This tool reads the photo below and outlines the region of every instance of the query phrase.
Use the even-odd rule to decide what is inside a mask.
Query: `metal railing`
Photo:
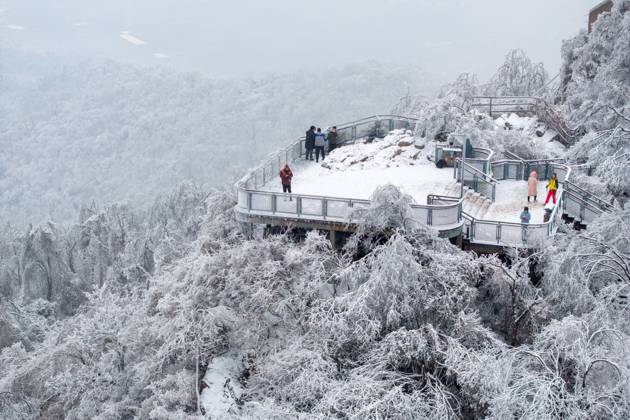
[[[462,166],[462,161],[457,161],[455,165],[454,177],[459,184],[462,180],[462,169],[463,171],[463,178],[464,186],[471,188],[476,192],[480,194],[494,202],[496,197],[496,186],[499,182],[488,174],[473,166],[469,162],[467,158]]]
[[[570,216],[577,219],[583,223],[590,223],[598,216],[603,213],[614,209],[614,207],[601,198],[578,186],[571,182],[567,181],[564,186],[565,188],[566,199],[565,212]]]
[[[390,131],[396,129],[409,129],[415,127],[417,119],[409,117],[390,115],[376,115],[351,122],[337,125],[338,145],[353,143],[359,139],[374,136],[384,136]],[[242,178],[237,183],[237,188],[243,186],[248,189],[256,189],[267,183],[271,179],[276,178],[282,166],[286,163],[291,164],[305,154],[305,137],[300,137],[288,146],[267,156],[262,164],[252,169]]]
[[[587,199],[582,195],[570,189],[565,188],[564,193],[564,205],[563,209],[566,214],[578,220],[582,223],[587,224],[591,222],[601,214],[610,210],[607,208],[603,208],[597,205],[593,204],[593,202]]]
[[[414,118],[392,115],[376,115],[348,123],[337,125],[337,145],[351,144],[362,138],[373,138],[382,137],[391,131],[397,129],[415,129],[415,125],[418,120]]]
[[[563,207],[563,194],[560,192],[557,204],[554,208],[547,222],[536,224],[528,224],[477,219],[467,214],[463,214],[465,230],[468,235],[469,241],[474,243],[503,246],[535,247],[539,246],[546,240],[552,237],[556,233],[558,228],[562,223],[562,211],[558,210]]]
[[[277,179],[280,169],[286,163],[292,164],[305,153],[304,138],[300,138],[285,148],[268,156],[264,163],[253,169],[236,183],[237,197],[237,212],[243,215],[267,216],[308,221],[321,221],[347,223],[356,223],[356,210],[369,208],[370,200],[298,194],[286,194],[279,192],[260,191],[259,189],[269,181]],[[390,130],[411,127],[417,120],[406,117],[377,115],[346,124],[337,125],[338,139],[338,145],[352,143],[361,138],[373,136],[385,136]],[[413,222],[443,230],[449,230],[462,225],[461,211],[463,199],[443,204],[411,204]]]
[[[463,198],[431,194],[427,196],[427,204],[411,204],[413,222],[443,230],[453,229],[463,225],[466,229],[465,235],[471,242],[504,246],[535,246],[555,233],[560,225],[563,212],[572,214],[584,221],[590,221],[612,207],[601,199],[570,182],[571,167],[553,160],[524,160],[513,154],[518,159],[508,159],[491,162],[492,150],[475,147],[482,157],[455,167],[455,177],[460,166],[464,172],[464,184],[494,201],[498,180],[511,179],[524,181],[531,170],[537,170],[539,180],[546,180],[553,172],[557,173],[559,181],[558,201],[547,222],[536,224],[526,224],[478,219],[462,211]],[[238,197],[236,211],[242,215],[274,216],[287,220],[324,221],[347,223],[358,222],[357,210],[367,209],[371,204],[368,200],[262,191],[257,190],[272,179],[277,179],[281,167],[286,163],[291,164],[304,155],[303,137],[268,157],[265,162],[252,170],[236,184]],[[402,125],[415,123],[414,119],[395,116],[375,116],[363,120],[338,126],[338,130],[349,132],[349,137],[339,144],[352,142],[371,133],[386,134],[383,127],[403,128]],[[485,162],[485,166],[477,167],[476,161]],[[372,123],[371,130],[365,127]]]
[[[506,179],[527,180],[531,171],[537,171],[537,180],[548,180],[555,171],[559,168],[563,175],[566,167],[571,167],[566,164],[560,168],[552,165],[564,164],[566,160],[561,158],[547,159],[539,159],[527,160],[509,151],[504,151],[504,155],[509,158],[492,162],[492,172],[496,179]]]
[[[548,221],[536,224],[526,224],[493,220],[476,219],[468,213],[462,212],[464,222],[465,232],[469,241],[474,243],[503,246],[515,246],[528,247],[539,246],[542,242],[555,234],[562,221],[562,216],[565,205],[563,186],[570,176],[571,170],[567,165],[551,162],[554,172],[558,174],[559,186],[556,204],[553,209]],[[506,179],[522,180],[522,174],[518,170],[519,165],[523,165],[521,161],[504,160],[491,163],[497,172],[501,172]],[[499,166],[503,169],[498,171]]]
[[[371,203],[369,200],[297,194],[286,194],[279,192],[256,191],[243,189],[238,189],[238,197],[237,210],[242,213],[261,216],[273,216],[288,219],[334,222],[350,224],[359,221],[355,211],[369,208]],[[419,204],[410,205],[412,212],[412,221],[420,225],[435,227],[443,230],[456,228],[461,225],[462,198],[455,202],[443,204],[434,203],[425,205]]]

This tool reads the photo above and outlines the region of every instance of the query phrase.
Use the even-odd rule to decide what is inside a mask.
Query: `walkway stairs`
[[[492,201],[479,193],[475,191],[467,186],[464,186],[464,199],[462,207],[462,210],[476,219],[483,219],[486,214],[492,205]],[[460,184],[453,184],[446,188],[443,195],[456,197],[460,195],[460,191],[461,187]]]

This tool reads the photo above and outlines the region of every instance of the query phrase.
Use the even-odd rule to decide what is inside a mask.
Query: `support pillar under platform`
[[[337,249],[337,231],[333,229],[329,230],[329,239],[331,243],[333,249]]]

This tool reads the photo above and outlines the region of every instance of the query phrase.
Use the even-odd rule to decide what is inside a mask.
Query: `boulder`
[[[398,141],[398,146],[402,147],[406,147],[410,146],[415,143],[414,142],[413,138],[405,137],[407,138],[403,138]]]

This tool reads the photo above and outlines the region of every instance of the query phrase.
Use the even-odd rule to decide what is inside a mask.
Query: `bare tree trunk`
[[[199,351],[199,347],[197,344],[196,353],[196,360],[195,385],[195,389],[197,406],[197,410],[198,414],[202,414],[201,411],[200,401],[199,382],[199,360],[200,356]]]

